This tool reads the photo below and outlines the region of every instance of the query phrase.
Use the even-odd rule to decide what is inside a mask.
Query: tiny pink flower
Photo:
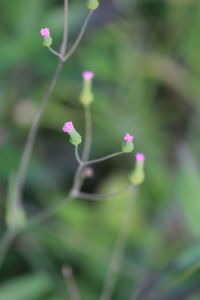
[[[94,73],[91,71],[84,71],[82,74],[83,79],[87,81],[87,80],[91,80],[94,76]]]
[[[42,37],[46,37],[50,36],[50,32],[49,28],[41,28],[40,33]]]
[[[66,122],[63,127],[63,131],[66,132],[71,133],[73,131],[74,127],[72,121],[68,122]]]
[[[126,133],[124,137],[124,140],[128,142],[132,142],[132,141],[134,138],[134,136],[133,136],[128,133]]]
[[[145,155],[141,153],[137,153],[135,156],[136,161],[139,162],[143,162],[145,159]]]

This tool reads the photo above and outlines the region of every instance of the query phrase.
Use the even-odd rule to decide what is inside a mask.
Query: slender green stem
[[[96,164],[97,163],[110,159],[120,155],[125,154],[125,152],[117,152],[103,157],[101,158],[96,159],[85,162],[83,163],[86,165]]]
[[[59,58],[63,60],[63,57],[59,54],[61,53],[59,53],[50,47],[47,47],[49,50],[51,52],[55,55],[59,57]]]
[[[76,145],[75,148],[75,156],[78,163],[80,165],[84,164],[84,163],[81,159],[78,152],[78,145]]]
[[[50,97],[53,91],[63,66],[64,62],[62,57],[64,57],[67,45],[67,39],[68,31],[67,27],[68,9],[68,0],[64,0],[64,25],[63,38],[61,46],[61,48],[59,56],[59,61],[56,69],[51,80],[46,93],[43,98],[41,102],[41,105],[34,119],[23,151],[18,172],[14,194],[15,200],[16,202],[20,202],[22,198],[21,195],[24,185],[28,167],[33,148],[38,130],[40,125],[41,119]]]
[[[70,297],[70,300],[79,300],[81,299],[78,287],[74,278],[73,273],[73,272],[70,266],[66,266],[62,268],[62,272],[64,277],[66,281],[66,284],[68,288],[68,292]]]
[[[132,219],[132,207],[134,202],[135,196],[135,194],[133,197],[133,187],[132,185],[131,193],[126,204],[126,206],[124,212],[117,241],[115,246],[107,272],[105,279],[103,288],[102,293],[100,297],[100,300],[110,300],[112,297],[113,292],[117,281],[117,277],[120,269],[123,258],[123,256],[127,242]]]
[[[60,54],[62,57],[64,61],[64,57],[66,52],[68,40],[68,0],[64,0],[64,13],[63,30],[63,36],[60,52]]]
[[[88,193],[80,192],[77,193],[77,197],[80,198],[89,200],[93,200],[96,201],[105,199],[112,198],[125,192],[130,188],[130,184],[126,186],[122,189],[118,191],[112,193],[106,194],[92,194]]]
[[[81,165],[80,164],[75,173],[73,185],[70,192],[70,196],[75,197],[77,197],[78,193],[79,193],[82,182],[81,177],[84,166],[84,164]]]
[[[21,201],[21,194],[23,189],[29,163],[31,155],[40,123],[42,116],[48,102],[50,96],[54,88],[61,70],[63,65],[63,61],[59,61],[59,62],[55,71],[52,79],[50,83],[47,91],[45,95],[42,100],[41,105],[35,117],[33,122],[25,144],[20,163],[19,168],[17,175],[16,184],[14,194],[15,199],[16,203]]]
[[[86,29],[91,16],[92,16],[93,12],[94,11],[90,11],[87,17],[86,18],[86,19],[78,36],[74,43],[64,58],[64,61],[68,60],[75,51],[77,48],[84,34]]]
[[[88,161],[90,155],[92,140],[92,122],[90,106],[88,105],[89,106],[84,106],[85,120],[85,141],[83,150],[82,159],[84,161]]]

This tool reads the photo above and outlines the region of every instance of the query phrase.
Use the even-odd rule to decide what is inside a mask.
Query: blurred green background
[[[102,0],[100,7],[93,15],[86,33],[75,55],[66,63],[44,115],[34,149],[24,192],[24,205],[29,216],[33,216],[66,196],[71,186],[76,165],[73,148],[68,142],[68,137],[61,130],[64,122],[72,119],[80,133],[84,136],[84,123],[83,110],[78,100],[82,84],[81,71],[89,69],[95,72],[94,88],[95,100],[92,105],[94,128],[92,158],[119,151],[124,133],[129,132],[135,134],[135,150],[146,154],[146,180],[140,187],[134,207],[129,239],[112,299],[165,300],[200,299],[200,174],[199,170],[200,144],[199,134],[200,104],[200,2],[196,0]],[[70,299],[61,270],[64,265],[71,265],[82,299],[89,300],[99,299],[106,271],[118,233],[127,193],[109,200],[96,203],[85,200],[77,200],[63,206],[48,220],[16,238],[9,249],[0,271],[0,300],[55,300]],[[34,115],[57,63],[57,58],[43,47],[39,31],[41,27],[50,27],[54,41],[53,47],[58,49],[62,37],[63,15],[63,0],[0,0],[0,76],[0,197],[1,237],[6,232],[5,213],[9,176],[17,169],[22,150]],[[134,166],[133,154],[110,160],[94,166],[94,177],[87,180],[83,188],[85,192],[108,193],[123,187],[128,181],[127,175]],[[77,36],[87,13],[84,0],[74,0],[70,3],[69,24],[70,45]]]

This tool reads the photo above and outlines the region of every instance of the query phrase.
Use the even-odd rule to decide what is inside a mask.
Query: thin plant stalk
[[[63,59],[61,55],[59,54],[61,53],[59,53],[53,49],[53,48],[49,46],[48,48],[50,52],[51,52],[56,56],[57,56],[61,59]]]
[[[60,53],[59,54],[59,61],[56,69],[51,80],[46,93],[41,101],[41,105],[35,117],[25,144],[20,163],[17,175],[15,191],[14,196],[15,194],[15,202],[21,202],[21,196],[24,185],[28,167],[31,155],[36,138],[37,134],[44,111],[48,103],[50,97],[53,91],[56,84],[61,71],[65,62],[67,61],[77,48],[84,34],[88,24],[89,20],[93,13],[90,11],[85,21],[79,34],[72,47],[64,58],[67,47],[68,33],[67,25],[68,13],[68,0],[64,0],[64,23],[63,36]]]
[[[112,198],[127,191],[130,187],[130,184],[127,185],[123,188],[122,189],[112,193],[106,194],[98,194],[92,193],[92,194],[90,193],[78,192],[77,195],[78,198],[90,200],[96,201],[106,199]]]
[[[15,196],[15,200],[13,201],[20,202],[21,202],[21,194],[23,189],[26,176],[29,163],[36,137],[40,124],[41,119],[44,111],[48,102],[50,96],[56,84],[59,75],[63,65],[63,63],[60,59],[59,62],[55,71],[52,79],[50,83],[47,91],[45,95],[42,100],[41,105],[35,117],[33,122],[25,144],[20,163],[19,169],[17,175],[15,190],[14,194]]]
[[[85,106],[84,105],[85,121],[85,141],[83,150],[82,159],[84,161],[88,161],[90,155],[92,140],[92,124],[91,109],[89,105]]]
[[[33,148],[42,117],[45,109],[56,84],[64,63],[62,57],[64,57],[67,48],[68,30],[67,26],[68,20],[68,0],[64,0],[64,12],[63,31],[63,35],[59,57],[59,61],[55,71],[49,85],[46,93],[41,101],[41,105],[34,119],[26,141],[22,155],[19,168],[17,175],[15,191],[14,193],[16,202],[21,202],[22,198],[21,195],[24,185],[28,167]]]
[[[64,12],[63,29],[63,37],[60,51],[60,55],[63,57],[64,57],[67,49],[68,37],[68,0],[64,0]]]
[[[90,11],[87,17],[86,18],[81,30],[77,38],[72,46],[69,50],[64,58],[64,61],[67,61],[76,50],[84,34],[90,19],[93,13],[93,11]]]
[[[89,165],[99,163],[106,160],[113,158],[120,155],[125,154],[125,152],[115,152],[117,153],[113,153],[108,155],[101,158],[96,158],[98,159],[91,160],[84,162],[85,165]]]
[[[66,282],[67,287],[70,299],[71,300],[79,300],[81,299],[78,287],[74,278],[72,268],[68,266],[66,266],[62,268],[62,273],[64,278]]]
[[[105,279],[102,292],[100,298],[100,300],[110,300],[112,297],[115,288],[123,257],[126,245],[127,245],[132,218],[133,205],[135,198],[135,188],[132,186],[130,195],[129,196],[124,212],[117,241],[113,252],[111,258],[105,278]]]
[[[76,145],[75,148],[75,157],[79,165],[85,164],[84,163],[81,159],[78,152],[78,145]]]

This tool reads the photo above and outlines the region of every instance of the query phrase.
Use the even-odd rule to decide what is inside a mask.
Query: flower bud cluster
[[[94,96],[92,90],[92,82],[94,75],[94,73],[90,71],[86,71],[82,73],[83,81],[83,85],[82,90],[80,96],[80,102],[85,106],[89,106],[92,102],[94,100]],[[145,156],[141,153],[137,153],[135,156],[135,166],[133,170],[129,175],[129,179],[132,184],[137,185],[141,184],[144,180],[145,179],[144,166]],[[74,145],[79,145],[82,141],[81,135],[77,132],[73,125],[72,121],[70,121],[65,123],[63,127],[63,131],[68,133],[70,136],[70,142]],[[134,136],[127,132],[124,136],[122,144],[121,151],[125,153],[131,153],[134,149],[134,143],[133,145]]]

